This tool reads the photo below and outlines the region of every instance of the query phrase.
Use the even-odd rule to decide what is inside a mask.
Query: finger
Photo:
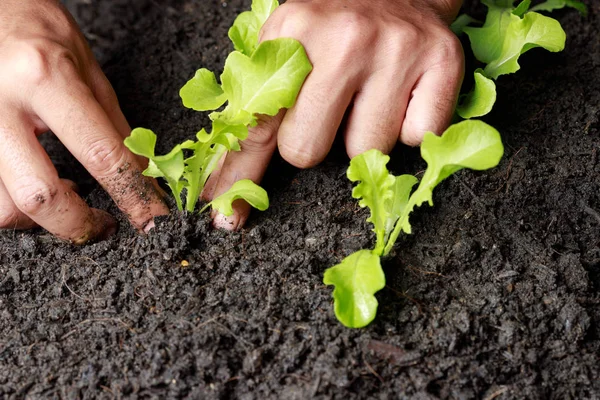
[[[387,154],[392,150],[398,140],[398,135],[401,129],[413,83],[406,84],[407,80],[399,77],[390,77],[377,75],[365,83],[363,89],[356,94],[348,120],[345,135],[345,142],[347,151],[350,158],[362,153],[370,149],[378,149]]]
[[[218,184],[221,171],[227,157],[227,153],[224,153],[220,159],[216,167],[209,177],[201,194],[201,199],[206,201],[210,201],[214,198],[214,194]]]
[[[0,229],[29,229],[35,227],[36,223],[19,210],[14,203],[2,181],[0,179]]]
[[[67,185],[60,180],[49,158],[35,136],[33,127],[28,127],[21,121],[14,121],[0,131],[0,139],[3,144],[0,148],[0,178],[15,205],[21,212],[56,236],[80,245],[94,238],[101,239],[115,232],[117,222],[108,214],[98,209],[90,209],[82,199]]]
[[[463,77],[464,65],[462,61],[462,49],[454,49],[453,53],[461,53],[447,56],[448,62],[443,62],[428,70],[423,74],[413,89],[412,96],[407,109],[405,118],[400,135],[400,139],[403,143],[413,146],[420,144],[425,132],[431,131],[437,134],[442,134],[452,120]]]
[[[315,62],[315,67],[306,80],[300,92],[294,107],[287,111],[279,129],[277,141],[280,153],[284,159],[293,165],[300,168],[308,168],[314,166],[323,160],[331,148],[338,128],[358,86],[357,79],[348,73],[341,73],[337,69],[323,70]]]
[[[149,180],[141,174],[142,169],[134,155],[125,148],[123,140],[104,110],[96,100],[88,86],[78,79],[75,72],[63,71],[65,78],[59,77],[53,83],[53,96],[35,96],[33,103],[34,110],[70,151],[111,196],[120,209],[124,212],[135,227],[146,230],[153,226],[153,217],[168,214],[168,209]]]
[[[120,136],[124,139],[131,134],[131,128],[121,109],[117,96],[110,82],[97,64],[92,68],[91,81],[91,88],[94,96],[109,118],[115,127]],[[164,198],[168,195],[160,186],[156,179],[149,178],[161,197]],[[147,168],[149,160],[141,156],[134,155],[137,160],[139,165],[143,168]]]
[[[94,96],[122,138],[125,138],[129,136],[131,132],[131,128],[122,111],[116,94],[109,80],[102,71],[98,65],[92,68],[91,79],[91,83],[90,87]]]
[[[241,151],[228,153],[219,174],[214,191],[213,196],[216,197],[227,191],[235,182],[244,179],[249,179],[258,184],[262,179],[269,163],[276,146],[277,131],[286,110],[281,110],[278,115],[273,118],[269,117],[259,118],[259,124],[250,131],[247,139],[241,143]],[[213,211],[213,223],[215,227],[231,230],[237,230],[243,226],[250,213],[250,206],[244,200],[238,200],[233,203],[234,215],[226,216]]]

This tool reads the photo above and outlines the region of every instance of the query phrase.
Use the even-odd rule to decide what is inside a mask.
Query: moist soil
[[[331,289],[322,284],[323,271],[356,250],[372,246],[374,239],[364,211],[351,196],[351,185],[344,175],[348,160],[339,143],[325,162],[310,170],[297,170],[276,157],[264,182],[273,202],[268,212],[254,213],[246,228],[237,234],[212,229],[208,217],[178,213],[158,219],[156,230],[143,237],[130,228],[111,201],[50,133],[41,137],[62,177],[77,180],[88,203],[120,217],[118,234],[100,243],[77,247],[59,241],[40,229],[28,232],[4,231],[0,235],[0,394],[1,398],[175,398],[306,399],[310,398],[535,399],[600,398],[600,164],[598,160],[600,101],[600,3],[593,1],[587,19],[570,10],[554,13],[568,33],[566,51],[554,55],[536,48],[522,58],[520,73],[500,78],[498,104],[487,120],[501,131],[507,152],[498,168],[482,173],[464,171],[442,183],[434,195],[435,207],[420,207],[412,218],[414,235],[401,238],[394,253],[384,263],[388,286],[377,295],[380,304],[376,320],[365,329],[346,329],[337,322],[332,310]],[[226,32],[238,12],[249,8],[249,1],[116,0],[111,2],[72,0],[64,2],[76,17],[120,99],[123,110],[133,126],[149,127],[159,133],[161,152],[193,135],[208,120],[181,106],[177,91],[200,66],[219,71],[230,48]],[[400,147],[392,153],[392,172],[421,174],[425,166],[416,149]],[[481,6],[468,5],[467,10],[483,18]]]

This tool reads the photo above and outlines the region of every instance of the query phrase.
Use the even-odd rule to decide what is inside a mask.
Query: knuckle
[[[318,164],[322,161],[322,157],[320,157],[315,153],[302,148],[302,146],[296,146],[283,142],[282,144],[281,141],[278,145],[279,151],[282,158],[294,166],[298,168],[304,169],[313,167]]]
[[[273,39],[276,37],[288,37],[300,40],[307,36],[313,25],[312,21],[314,12],[311,8],[302,4],[294,3],[281,5],[267,21],[263,27],[262,32],[265,39]]]
[[[423,40],[424,36],[423,31],[417,26],[413,24],[404,24],[397,27],[393,30],[393,36],[399,41],[403,43],[406,47],[410,49],[419,44]]]
[[[14,199],[13,199],[17,208],[26,214],[35,216],[44,215],[48,210],[52,209],[53,205],[58,193],[58,187],[49,183],[39,180],[40,181],[31,182],[15,189]]]
[[[89,172],[93,175],[101,176],[110,175],[118,169],[124,163],[125,153],[121,144],[121,143],[111,138],[101,138],[92,140],[85,146],[85,150],[82,156],[82,162]]]
[[[436,43],[433,47],[433,54],[435,62],[443,67],[457,66],[454,70],[462,71],[462,65],[464,57],[464,54],[462,46],[458,38],[454,35],[445,32],[442,34],[436,36]]]
[[[13,57],[12,60],[16,68],[13,70],[20,72],[20,81],[38,86],[47,81],[51,75],[50,57],[42,41],[28,41],[21,46]]]
[[[45,39],[30,39],[32,40],[21,41],[18,47],[13,53],[11,58],[13,69],[18,75],[18,80],[23,83],[37,87],[42,85],[51,80],[56,72],[68,73],[77,69],[77,59],[71,51],[56,43]]]
[[[337,23],[340,27],[339,31],[339,35],[336,40],[341,48],[346,50],[346,53],[350,53],[355,57],[357,52],[361,52],[370,46],[375,42],[378,35],[378,29],[371,23],[367,17],[355,12],[346,12],[339,15]]]

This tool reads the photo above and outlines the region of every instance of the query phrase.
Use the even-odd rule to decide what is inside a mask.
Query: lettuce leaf
[[[442,181],[454,173],[464,168],[476,170],[484,170],[497,166],[503,154],[503,147],[499,131],[487,124],[478,120],[467,120],[450,126],[440,137],[427,131],[421,145],[421,154],[428,166],[418,187],[411,196],[384,249],[383,255],[389,254],[401,231],[411,234],[411,227],[409,220],[409,216],[413,209],[425,202],[433,206],[432,195],[433,189]]]
[[[233,214],[232,204],[235,200],[242,199],[249,203],[253,207],[261,211],[265,211],[269,206],[269,199],[266,191],[254,182],[248,179],[243,179],[234,183],[230,189],[210,202],[205,208],[210,205],[214,209],[226,216],[229,216]]]
[[[323,279],[324,284],[336,286],[333,292],[335,315],[342,324],[351,328],[360,328],[366,326],[375,318],[378,304],[374,294],[385,287],[385,276],[381,267],[379,256],[368,250],[360,250],[345,258],[341,263],[326,270]]]
[[[206,69],[202,68],[197,71],[194,77],[185,84],[180,91],[180,96],[185,107],[193,109],[197,111],[211,111],[220,107],[226,102],[227,98],[221,87],[216,81],[214,73]]]
[[[368,207],[371,213],[367,221],[374,225],[374,231],[376,235],[376,247],[374,252],[378,253],[382,251],[385,245],[386,223],[390,216],[389,205],[392,201],[394,195],[395,177],[388,172],[386,165],[389,160],[389,156],[382,154],[379,150],[372,149],[353,158],[347,171],[347,176],[350,181],[360,183],[352,190],[352,196],[359,200],[359,207]]]
[[[559,22],[553,19],[534,12],[528,12],[522,19],[513,14],[508,15],[511,21],[506,29],[505,39],[500,52],[497,57],[490,61],[484,70],[485,74],[493,79],[497,79],[501,75],[513,73],[519,70],[518,58],[523,54],[529,50],[536,47],[542,47],[547,50],[553,52],[563,51],[565,45],[566,35]]]
[[[236,50],[248,56],[252,55],[258,45],[259,34],[262,27],[265,22],[272,13],[279,5],[277,0],[253,0],[251,10],[241,13],[236,19],[228,34]]]
[[[587,6],[583,2],[575,0],[546,0],[546,1],[531,8],[531,11],[552,11],[556,9],[561,9],[565,7],[569,7],[574,8],[580,12],[584,17],[588,15],[588,10]]]
[[[239,52],[232,52],[226,60],[225,68],[221,78],[223,90],[228,100],[228,104],[225,111],[211,114],[211,119],[218,119],[228,124],[240,124],[253,126],[257,123],[255,114],[276,115],[281,108],[288,108],[292,106],[308,73],[312,70],[312,66],[302,45],[297,40],[286,38],[281,38],[273,40],[262,42],[250,57]]]
[[[493,80],[486,77],[481,69],[477,69],[474,74],[474,88],[467,95],[461,95],[456,111],[459,116],[465,119],[469,119],[486,115],[491,111],[496,101],[496,86]]]

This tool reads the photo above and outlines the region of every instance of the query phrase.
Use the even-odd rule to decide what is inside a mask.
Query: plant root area
[[[463,171],[436,188],[433,207],[423,206],[412,215],[413,235],[403,237],[384,264],[388,284],[378,295],[378,318],[365,329],[346,329],[335,320],[330,288],[322,284],[323,271],[354,251],[373,246],[374,235],[365,219],[368,215],[351,196],[351,184],[345,176],[348,160],[340,143],[319,167],[297,171],[276,155],[264,182],[273,202],[269,211],[253,214],[246,228],[236,234],[213,230],[208,217],[174,212],[157,220],[157,228],[146,237],[132,230],[109,198],[51,134],[40,137],[62,177],[75,180],[88,204],[108,211],[120,219],[119,233],[104,242],[78,247],[61,242],[42,230],[0,232],[0,398],[21,398],[370,399],[548,399],[600,398],[600,2],[592,1],[587,19],[570,9],[554,13],[569,35],[565,52],[553,54],[535,48],[521,58],[522,71],[499,79],[497,108],[485,120],[501,131],[507,152],[498,168],[482,173]],[[208,124],[206,116],[183,108],[177,90],[202,66],[219,72],[231,47],[226,33],[236,14],[249,8],[250,0],[125,0],[103,1],[67,0],[65,4],[74,14],[118,96],[131,125],[152,128],[159,136],[159,150],[164,153]],[[416,149],[397,146],[389,168],[395,173],[422,174],[425,165]],[[481,6],[468,4],[466,10],[482,19],[486,13]],[[469,59],[468,72],[476,65]]]

